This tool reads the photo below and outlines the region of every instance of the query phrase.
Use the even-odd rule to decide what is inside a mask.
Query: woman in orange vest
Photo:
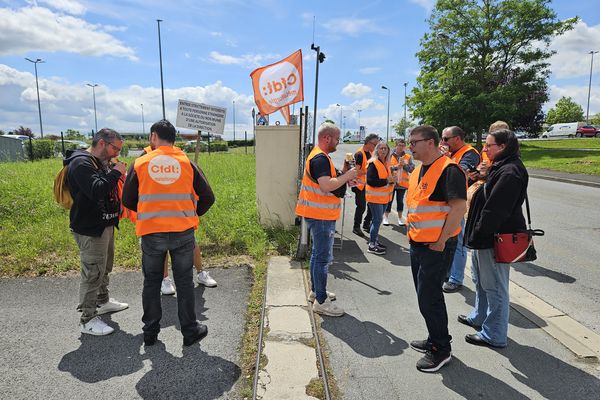
[[[390,200],[385,211],[383,221],[383,225],[389,225],[389,214],[391,211],[394,195],[396,196],[398,218],[398,222],[400,226],[406,225],[402,217],[404,201],[404,197],[408,184],[410,173],[414,170],[415,166],[410,155],[405,152],[406,143],[404,139],[395,139],[396,147],[390,158],[390,167],[392,171],[397,170],[398,180],[394,189]]]
[[[390,148],[386,142],[379,142],[376,147],[372,158],[368,161],[365,197],[372,216],[372,220],[370,228],[370,235],[368,249],[369,253],[381,255],[385,254],[385,247],[378,242],[379,229],[383,219],[383,215],[387,205],[390,201],[396,178],[390,171]]]

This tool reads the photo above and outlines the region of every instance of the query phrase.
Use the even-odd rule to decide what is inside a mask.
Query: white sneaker
[[[217,282],[210,276],[208,272],[203,270],[197,274],[197,283],[209,287],[215,287],[217,286]]]
[[[384,215],[383,218],[383,224],[384,226],[388,226],[390,225],[389,222],[388,217]]]
[[[86,323],[85,324],[79,323],[81,333],[93,335],[98,336],[102,336],[110,334],[114,332],[114,329],[103,322],[100,318],[96,316]]]
[[[404,220],[400,214],[398,217],[398,220],[399,226],[405,226],[406,224]]]
[[[97,306],[97,314],[100,315],[108,313],[116,312],[121,311],[128,308],[130,306],[126,303],[122,303],[112,298],[110,298],[108,302]]]
[[[174,295],[176,291],[171,279],[167,276],[162,280],[161,287],[161,293],[164,295]]]
[[[314,302],[316,298],[316,294],[312,291],[309,293],[308,300],[308,301],[312,303]],[[327,295],[327,296],[331,301],[335,301],[336,299],[336,294],[332,292],[326,291]]]
[[[313,312],[320,314],[334,317],[338,317],[344,315],[344,310],[333,303],[331,301],[328,297],[321,305],[315,300],[313,304]]]

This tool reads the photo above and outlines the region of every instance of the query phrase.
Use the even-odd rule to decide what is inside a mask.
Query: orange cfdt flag
[[[302,52],[299,50],[284,59],[273,64],[255,69],[250,75],[254,91],[254,96],[256,104],[261,114],[266,115],[270,114],[284,107],[304,100],[303,95]]]

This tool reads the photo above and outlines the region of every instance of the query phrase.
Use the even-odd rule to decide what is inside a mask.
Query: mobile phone
[[[476,172],[477,170],[476,166],[472,165],[468,165],[467,167],[467,171],[470,172]]]

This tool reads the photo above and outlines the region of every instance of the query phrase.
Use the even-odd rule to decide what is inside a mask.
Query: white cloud
[[[410,2],[411,2],[418,5],[425,9],[427,13],[431,12],[435,4],[435,0],[410,0]]]
[[[254,68],[260,66],[266,62],[270,60],[274,60],[280,58],[281,56],[277,54],[248,54],[239,56],[235,56],[223,54],[216,51],[211,51],[209,55],[209,59],[213,62],[218,64],[231,65],[239,65],[248,68]]]
[[[352,97],[362,97],[370,93],[372,89],[368,86],[361,83],[356,83],[350,82],[342,89],[341,94],[345,96]]]
[[[363,67],[365,68],[360,68],[359,71],[360,73],[365,75],[374,74],[380,71],[381,71],[382,68],[380,67]]]
[[[42,115],[45,134],[57,134],[70,128],[89,133],[94,127],[94,115],[92,92],[83,82],[65,82],[61,78],[39,78]],[[144,103],[144,114],[147,128],[155,121],[162,117],[161,92],[159,87],[143,87],[135,85],[116,90],[101,84],[96,89],[96,105],[99,127],[111,127],[120,132],[142,132],[140,104]],[[236,101],[236,138],[243,137],[243,130],[252,131],[251,109],[255,106],[253,96],[239,93],[217,81],[205,86],[184,87],[165,90],[166,114],[167,118],[174,122],[176,118],[177,99],[185,99],[225,107],[228,111],[225,129],[225,137],[231,137],[232,128],[232,100]],[[0,107],[3,111],[0,129],[6,131],[14,129],[21,125],[29,127],[38,135],[37,95],[35,88],[35,77],[32,73],[20,71],[0,63]]]
[[[365,33],[381,33],[383,32],[378,23],[370,19],[362,18],[333,18],[323,25],[325,28],[334,33],[344,34],[354,36]]]
[[[591,56],[588,53],[592,50],[600,50],[600,25],[588,26],[585,22],[581,21],[575,25],[574,29],[565,33],[564,35],[556,37],[551,43],[550,48],[557,52],[550,60],[553,77],[560,79],[568,78],[589,76]],[[594,66],[594,72],[600,72],[600,53],[595,55]]]
[[[54,9],[68,13],[74,15],[82,15],[86,12],[86,8],[81,4],[77,1],[73,0],[38,0],[37,3],[45,4]]]
[[[187,51],[186,53],[185,51],[184,56],[186,59],[190,59],[191,57],[191,56]]]
[[[137,58],[133,49],[125,45],[119,40],[105,31],[101,25],[94,25],[75,17],[57,14],[46,8],[34,7],[29,7],[16,10],[5,8],[0,9],[0,38],[0,55],[23,55],[29,52],[36,51],[57,52],[61,51],[91,56],[98,56],[109,55],[117,57],[125,57],[136,62]]]
[[[214,32],[210,32],[209,35],[215,37],[220,37],[224,34],[222,32],[212,31]]]
[[[578,86],[572,85],[564,86],[550,85],[549,95],[550,99],[548,103],[545,104],[544,108],[546,111],[555,106],[557,101],[562,97],[571,97],[575,103],[581,105],[585,115],[587,106],[588,86],[586,85]],[[595,83],[593,82],[590,98],[590,116],[600,112],[600,82]]]

